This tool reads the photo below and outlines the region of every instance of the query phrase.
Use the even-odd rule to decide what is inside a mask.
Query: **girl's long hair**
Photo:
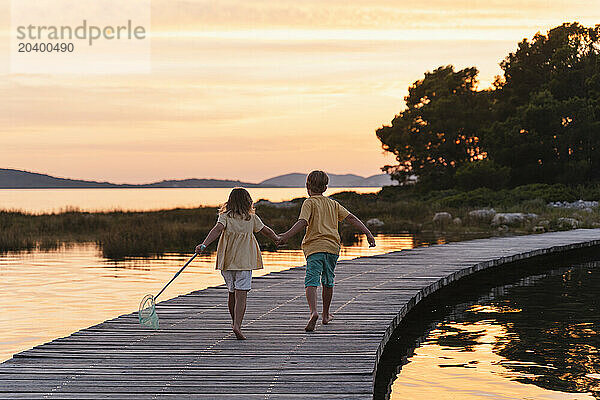
[[[253,201],[249,193],[245,188],[237,187],[232,190],[226,203],[221,206],[219,213],[224,214],[225,213],[232,217],[239,216],[246,220],[250,220],[250,215],[256,213],[253,205]]]

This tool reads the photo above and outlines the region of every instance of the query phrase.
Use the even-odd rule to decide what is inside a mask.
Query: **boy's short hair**
[[[306,183],[308,188],[312,191],[318,193],[323,193],[327,188],[328,182],[329,184],[329,179],[328,175],[324,172],[319,170],[317,170],[310,172],[307,177]]]

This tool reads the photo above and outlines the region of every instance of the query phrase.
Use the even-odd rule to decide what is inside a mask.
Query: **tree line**
[[[511,53],[500,63],[503,75],[497,76],[491,88],[478,90],[478,71],[475,66],[457,71],[452,65],[439,67],[411,85],[405,98],[406,108],[393,118],[391,125],[378,128],[376,133],[385,150],[394,153],[397,163],[381,168],[399,182],[407,182],[416,177],[419,185],[435,189],[455,187],[466,189],[485,187],[496,189],[534,183],[554,183],[577,184],[600,181],[600,44],[600,25],[585,27],[577,23],[566,23],[550,30],[545,34],[537,33],[531,40],[525,39],[520,42],[516,51]]]

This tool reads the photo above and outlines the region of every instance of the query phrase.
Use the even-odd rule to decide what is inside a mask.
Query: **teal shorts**
[[[334,270],[338,259],[338,255],[324,252],[320,252],[309,255],[307,258],[305,282],[305,287],[314,286],[320,286],[321,283],[325,287],[334,287],[334,276],[335,278]]]

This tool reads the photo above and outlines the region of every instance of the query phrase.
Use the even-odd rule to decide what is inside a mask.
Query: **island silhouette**
[[[255,183],[236,180],[212,179],[201,178],[197,179],[181,179],[165,180],[144,184],[118,184],[114,183],[63,178],[53,176],[45,174],[13,169],[0,169],[0,189],[14,189],[71,188],[227,188],[241,186],[252,188],[287,188],[304,187],[307,174],[299,173],[293,173],[281,175]],[[395,184],[387,174],[379,174],[367,177],[351,174],[329,174],[330,180],[329,187],[379,187]]]

